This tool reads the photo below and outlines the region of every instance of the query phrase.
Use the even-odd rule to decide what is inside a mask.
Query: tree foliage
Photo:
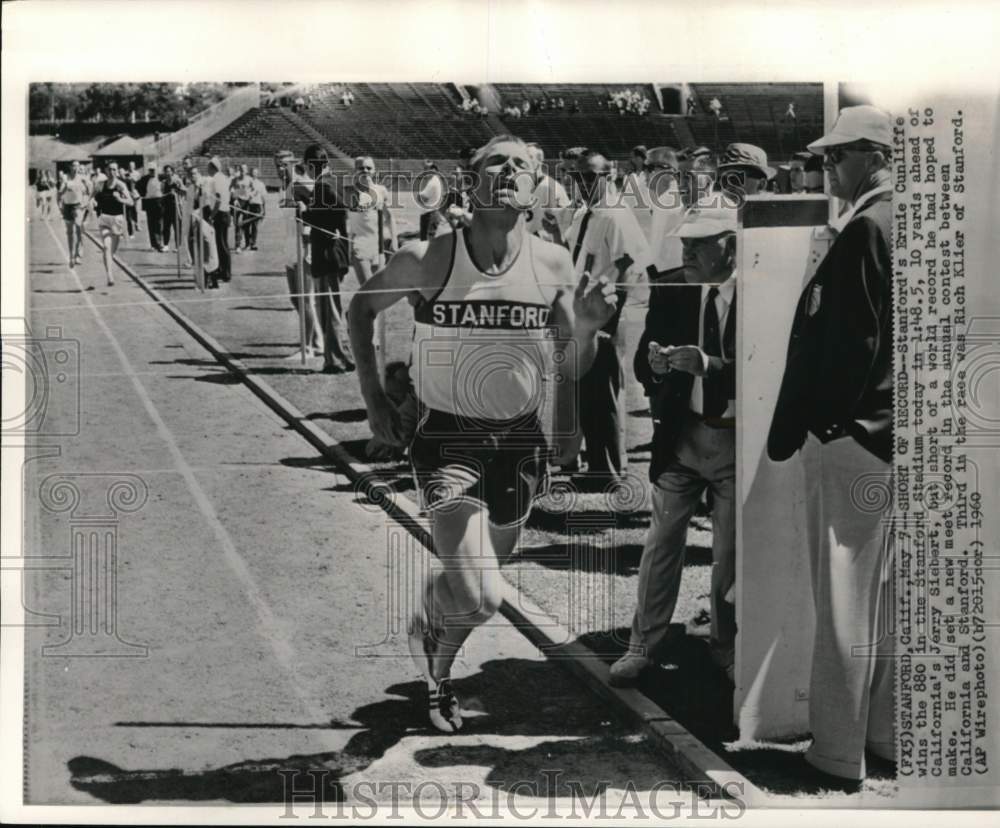
[[[227,83],[194,83],[188,84],[166,83],[37,83],[31,85],[29,92],[29,119],[33,121],[63,120],[120,122],[152,120],[162,122],[169,130],[183,127],[189,117],[224,98],[241,84]]]

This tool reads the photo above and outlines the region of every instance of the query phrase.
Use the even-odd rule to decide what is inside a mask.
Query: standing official
[[[683,243],[686,285],[653,291],[641,341],[634,357],[635,374],[653,401],[654,431],[650,468],[652,487],[651,521],[640,563],[637,605],[627,653],[611,666],[610,680],[613,685],[632,684],[665,653],[676,637],[671,623],[682,579],[688,524],[706,488],[712,491],[711,657],[732,681],[736,627],[734,607],[728,599],[735,580],[736,210],[713,208],[691,208],[677,232]]]
[[[575,216],[567,238],[577,279],[583,280],[586,272],[593,279],[603,278],[616,286],[618,302],[616,311],[598,333],[597,352],[590,368],[579,381],[577,393],[577,422],[586,446],[589,480],[595,487],[621,478],[627,465],[624,399],[624,331],[619,329],[619,321],[627,293],[626,278],[629,270],[645,268],[648,258],[648,245],[632,211],[612,203],[614,196],[609,193],[610,166],[604,155],[590,149],[579,157],[572,173],[584,202],[584,208]],[[564,450],[557,454],[562,465],[572,465],[571,453]]]
[[[202,208],[205,219],[211,222],[215,232],[219,266],[215,279],[227,282],[231,280],[231,263],[228,236],[231,219],[231,182],[229,177],[222,172],[221,160],[214,155],[208,163],[208,175],[202,186]]]
[[[784,373],[768,438],[768,455],[778,462],[801,450],[805,469],[809,550],[816,622],[809,703],[810,728],[814,739],[805,759],[821,771],[854,781],[865,777],[865,749],[884,759],[894,760],[893,643],[880,622],[891,610],[887,602],[891,586],[888,538],[880,510],[866,509],[855,493],[860,480],[889,486],[892,456],[892,295],[890,150],[893,132],[890,115],[869,105],[843,108],[831,132],[808,146],[812,152],[823,155],[831,193],[851,206],[838,222],[841,231],[802,294],[794,317]]]
[[[142,197],[146,219],[151,249],[161,253],[163,249],[162,226],[162,186],[155,163],[150,163],[147,168],[147,175],[138,183],[137,188]]]

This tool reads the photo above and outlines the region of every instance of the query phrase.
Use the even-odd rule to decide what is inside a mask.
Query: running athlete
[[[375,166],[371,157],[357,157],[355,161],[354,185],[349,198],[348,228],[351,238],[351,260],[359,285],[364,285],[381,264],[383,232],[387,232],[391,250],[396,250],[396,232],[394,218],[387,205],[388,199],[388,189],[374,181]]]
[[[100,216],[98,226],[102,242],[105,268],[108,286],[115,285],[112,273],[112,259],[126,230],[125,208],[134,202],[128,188],[120,177],[117,162],[111,161],[107,167],[107,177],[97,188],[94,196]]]
[[[614,288],[605,280],[576,279],[568,250],[527,233],[524,214],[532,205],[532,157],[523,140],[497,135],[473,156],[472,218],[468,227],[407,245],[355,295],[350,308],[350,332],[369,421],[376,438],[397,446],[405,443],[400,414],[378,382],[372,338],[375,316],[405,297],[414,304],[415,325],[411,370],[422,413],[409,451],[423,506],[431,520],[434,551],[444,567],[425,586],[421,610],[410,622],[410,649],[429,686],[431,723],[438,729],[450,733],[462,728],[462,711],[449,682],[454,657],[472,630],[487,621],[499,607],[502,595],[499,565],[511,554],[546,472],[548,449],[537,415],[543,399],[543,374],[548,358],[573,377],[587,372],[596,351],[596,335],[615,310]]]
[[[74,160],[71,164],[69,174],[61,181],[59,193],[62,215],[66,230],[70,262],[69,266],[74,267],[81,261],[82,229],[85,210],[91,198],[90,180],[80,171],[79,162]]]

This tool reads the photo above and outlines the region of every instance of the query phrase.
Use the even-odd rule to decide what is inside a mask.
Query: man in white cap
[[[637,605],[627,653],[611,666],[610,681],[615,686],[630,685],[658,661],[683,633],[683,627],[671,623],[682,579],[688,524],[706,488],[714,494],[711,593],[711,659],[732,679],[736,627],[734,607],[729,599],[735,576],[736,210],[720,208],[691,208],[676,233],[682,241],[686,284],[652,292],[643,335],[634,358],[635,374],[653,400],[654,432],[650,466],[651,494],[651,521],[640,563]]]
[[[894,759],[893,640],[877,623],[886,610],[891,582],[889,548],[881,512],[860,508],[852,494],[855,481],[883,479],[888,486],[892,457],[892,305],[890,148],[893,140],[890,115],[869,105],[843,108],[830,134],[809,145],[811,152],[823,155],[831,194],[851,205],[839,221],[839,234],[802,294],[793,321],[785,369],[768,438],[768,455],[779,462],[801,450],[805,469],[809,546],[816,623],[809,704],[810,727],[814,739],[805,760],[823,772],[856,781],[865,777],[865,750],[890,761]]]
[[[719,161],[718,168],[719,180],[723,191],[731,196],[736,196],[737,200],[733,206],[738,206],[743,195],[756,195],[765,191],[768,183],[776,174],[776,169],[768,165],[767,153],[761,148],[747,143],[730,143]]]

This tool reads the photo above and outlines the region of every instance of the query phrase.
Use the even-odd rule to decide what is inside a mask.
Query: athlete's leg
[[[503,596],[500,562],[509,556],[515,544],[521,527],[497,527],[490,524],[486,507],[474,502],[461,502],[435,511],[432,521],[432,530],[436,554],[443,567],[434,578],[429,591],[427,611],[434,638],[433,679],[448,678],[457,652],[474,629],[492,618],[499,608]]]

